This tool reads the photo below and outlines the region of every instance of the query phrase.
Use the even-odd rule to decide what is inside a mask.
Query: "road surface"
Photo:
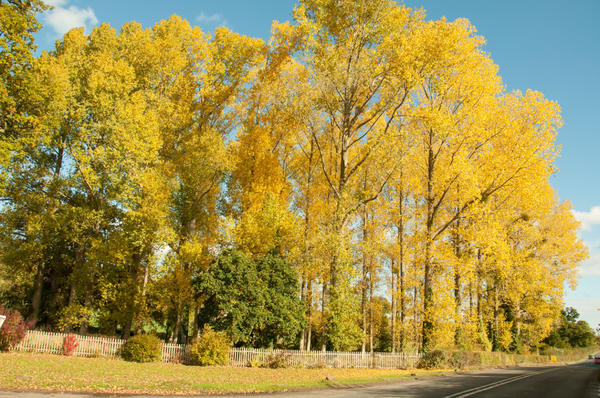
[[[380,385],[349,388],[344,387],[323,389],[303,392],[281,393],[258,395],[238,395],[229,397],[274,398],[388,398],[396,397],[443,398],[481,397],[492,398],[536,397],[553,398],[600,398],[600,365],[596,365],[590,360],[576,364],[564,366],[552,366],[503,369],[493,369],[418,380],[403,381]],[[0,391],[0,397],[15,398],[48,398],[53,397],[72,398],[97,397],[100,395],[48,393]]]

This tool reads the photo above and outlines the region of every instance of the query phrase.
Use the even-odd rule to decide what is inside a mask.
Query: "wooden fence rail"
[[[276,350],[240,348],[232,348],[229,355],[229,366],[247,366],[253,361],[257,361],[261,364],[265,364],[275,359],[282,360],[292,366],[315,367],[364,368],[415,368],[420,357],[418,353],[378,353],[344,352],[322,351]],[[126,340],[114,338],[76,335],[79,344],[73,354],[73,356],[118,358],[120,354],[120,349]],[[38,331],[28,331],[24,340],[15,349],[19,351],[63,354],[63,340],[69,334]],[[186,363],[190,361],[189,350],[187,345],[162,343],[162,362]]]

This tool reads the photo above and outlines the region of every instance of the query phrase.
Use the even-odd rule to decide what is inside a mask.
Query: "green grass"
[[[277,369],[221,367],[200,367],[158,362],[154,363],[131,363],[116,359],[67,357],[58,355],[23,353],[0,353],[0,388],[15,390],[36,390],[95,393],[173,395],[217,394],[285,391],[332,386],[348,386],[391,381],[442,374],[448,370],[345,369],[299,369],[293,368]],[[495,353],[486,353],[483,358],[482,365],[474,368],[548,362],[550,356],[518,355]],[[558,361],[576,360],[588,356],[589,348],[560,353]],[[328,375],[333,381],[325,380]]]
[[[443,370],[427,371],[380,369],[275,369],[220,367],[200,367],[161,363],[131,363],[120,360],[93,358],[82,358],[24,353],[2,353],[0,357],[0,385],[2,389],[63,391],[91,393],[177,395],[288,391],[299,389],[393,381],[401,379],[440,374]],[[325,381],[326,376],[332,377],[334,381]]]

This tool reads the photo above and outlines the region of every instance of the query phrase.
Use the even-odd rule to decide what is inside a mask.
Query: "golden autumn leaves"
[[[381,347],[396,350],[448,347],[511,349],[520,344],[535,346],[546,336],[561,307],[565,281],[573,281],[576,266],[586,255],[568,204],[558,203],[548,180],[553,171],[556,132],[561,123],[558,105],[535,92],[506,93],[495,65],[482,48],[484,41],[468,21],[426,21],[424,14],[387,0],[302,0],[294,10],[294,23],[274,23],[269,43],[219,28],[211,36],[175,16],[146,30],[136,23],[125,24],[119,33],[104,24],[87,36],[80,29],[67,33],[54,50],[38,57],[34,71],[43,88],[36,108],[40,118],[39,145],[31,146],[30,179],[11,196],[16,203],[30,197],[51,196],[52,215],[39,222],[56,230],[69,242],[67,300],[109,312],[120,303],[127,303],[120,318],[110,319],[128,331],[152,317],[153,308],[171,321],[173,339],[195,334],[197,308],[203,304],[192,292],[192,276],[206,269],[222,247],[235,246],[254,257],[277,249],[298,271],[308,324],[299,340],[302,350],[321,345],[340,350]],[[43,227],[29,232],[28,239],[45,241],[43,250],[54,251]],[[36,274],[55,265],[34,254]],[[78,227],[65,230],[63,219],[72,220],[75,213]],[[53,190],[39,189],[34,180],[53,186]],[[110,262],[116,271],[109,277],[105,271]],[[383,343],[383,329],[391,338]]]

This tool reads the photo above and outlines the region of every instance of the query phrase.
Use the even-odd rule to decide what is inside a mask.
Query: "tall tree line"
[[[162,331],[174,342],[196,335],[208,312],[217,318],[229,315],[207,309],[207,299],[195,286],[225,264],[281,264],[278,260],[261,260],[276,255],[292,266],[298,277],[296,296],[305,306],[289,305],[304,318],[304,331],[268,341],[307,349],[424,351],[435,347],[506,350],[534,347],[548,336],[560,315],[565,284],[575,284],[576,266],[587,256],[568,202],[560,202],[549,183],[558,149],[554,142],[561,123],[559,106],[537,92],[507,92],[474,27],[465,19],[426,21],[423,11],[406,8],[390,0],[303,0],[295,7],[293,23],[274,23],[269,43],[219,28],[210,35],[175,15],[147,30],[132,22],[117,31],[105,23],[86,36],[81,28],[68,32],[54,49],[34,58],[32,33],[39,29],[34,15],[46,7],[39,1],[0,1],[2,37],[0,191],[0,300],[24,311],[35,326],[124,335],[151,329]],[[243,260],[218,259],[233,249]]]

